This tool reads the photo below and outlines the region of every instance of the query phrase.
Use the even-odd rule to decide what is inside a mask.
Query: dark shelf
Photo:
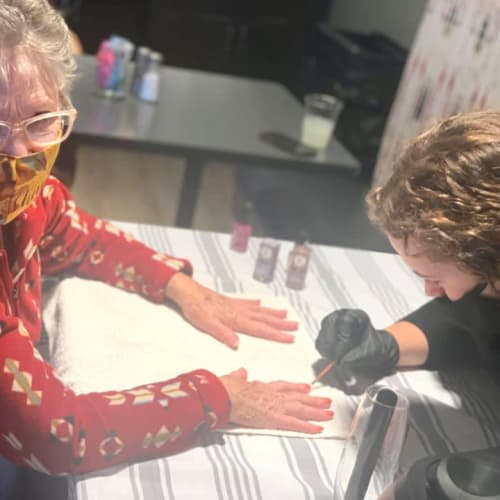
[[[85,0],[81,6],[77,30],[86,52],[91,54],[96,53],[100,42],[114,33],[127,37],[137,45],[146,45],[164,54],[164,64],[254,78],[269,79],[281,82],[293,91],[303,70],[303,59],[306,33],[313,28],[313,0],[302,0],[296,3],[285,0],[220,1],[212,0],[147,0],[139,2],[132,0]]]

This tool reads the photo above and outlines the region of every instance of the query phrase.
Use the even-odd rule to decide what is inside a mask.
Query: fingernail
[[[323,427],[319,426],[315,426],[315,428],[313,432],[317,434],[317,433],[321,433],[323,431]]]
[[[332,410],[325,410],[325,414],[330,417],[333,417],[334,415],[334,411]]]
[[[231,346],[234,350],[238,349],[239,345],[239,338],[237,337],[232,341]]]

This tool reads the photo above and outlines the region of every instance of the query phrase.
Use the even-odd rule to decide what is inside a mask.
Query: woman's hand
[[[247,382],[247,373],[245,369],[240,369],[220,378],[228,393],[231,403],[230,422],[246,427],[285,430],[314,434],[320,433],[324,428],[307,421],[328,421],[332,419],[334,412],[329,409],[332,402],[330,398],[318,397],[309,395],[311,388],[309,384],[292,383],[281,381],[266,383],[256,381],[252,382]]]
[[[351,370],[361,370],[376,378],[380,378],[393,372],[398,363],[400,355],[398,343],[393,335],[384,330],[378,330],[373,326],[367,313],[359,309],[338,309],[324,317],[321,323],[321,328],[315,343],[316,348],[325,359],[337,361],[336,369],[345,368]]]
[[[284,343],[290,343],[294,342],[294,335],[285,332],[297,330],[298,322],[286,320],[287,311],[268,308],[261,306],[259,300],[234,299],[220,294],[201,285],[183,273],[178,273],[172,277],[167,286],[166,295],[180,307],[185,318],[196,327],[212,336],[223,343],[234,349],[238,348],[239,340],[236,331],[250,335]]]

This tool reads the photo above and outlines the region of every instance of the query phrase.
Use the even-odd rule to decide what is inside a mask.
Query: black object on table
[[[398,399],[397,394],[389,388],[383,388],[377,393],[371,415],[361,442],[357,456],[345,493],[344,500],[363,500],[369,485],[375,466],[380,454]]]
[[[379,500],[500,500],[500,447],[464,452],[457,452],[445,457],[434,457],[421,459],[413,464],[406,473],[401,476],[380,495]]]

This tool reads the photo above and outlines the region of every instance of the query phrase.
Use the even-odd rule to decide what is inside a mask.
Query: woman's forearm
[[[410,322],[404,321],[400,321],[384,329],[393,336],[399,345],[400,357],[398,364],[399,367],[417,367],[422,365],[426,362],[429,352],[429,345],[426,337],[420,328]]]

